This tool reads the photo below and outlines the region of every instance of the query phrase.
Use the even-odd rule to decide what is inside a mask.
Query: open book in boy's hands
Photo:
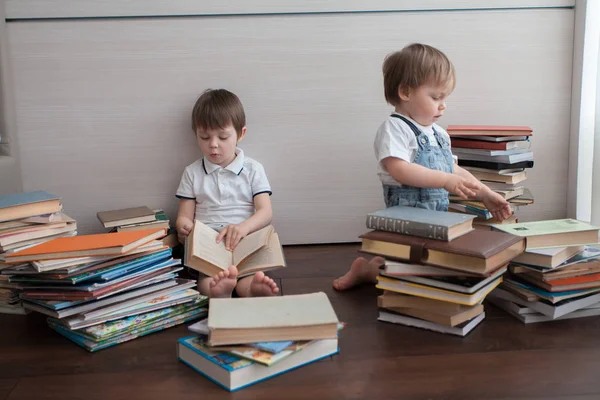
[[[227,250],[223,241],[216,243],[218,232],[199,221],[195,221],[194,226],[186,241],[184,265],[208,275],[213,276],[233,265],[237,267],[240,276],[286,266],[281,245],[272,225],[268,226],[250,234],[242,239],[233,251]]]

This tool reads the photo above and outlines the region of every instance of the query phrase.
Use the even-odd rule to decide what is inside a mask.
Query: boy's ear
[[[408,101],[410,96],[410,88],[405,86],[399,86],[398,89],[398,97],[403,101]]]
[[[237,139],[238,142],[240,142],[245,136],[247,128],[244,126],[241,130],[241,131]]]

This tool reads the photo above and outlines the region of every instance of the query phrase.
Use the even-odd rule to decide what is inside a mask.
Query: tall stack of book
[[[502,284],[489,295],[489,301],[525,323],[543,322],[555,320],[600,315],[600,246],[597,245],[599,228],[577,220],[565,219],[524,223],[494,227],[527,238],[527,248],[525,252],[514,259],[509,267],[510,273]]]
[[[97,217],[105,228],[110,228],[112,232],[124,232],[128,231],[163,228],[169,230],[169,219],[162,209],[153,210],[145,206],[136,207],[116,210],[98,212]]]
[[[337,335],[340,324],[328,298],[323,292],[309,294],[271,297],[224,299],[210,299],[208,319],[189,327],[200,335],[182,338],[178,342],[178,358],[184,363],[227,390],[234,391],[302,366],[331,356],[339,352]]]
[[[33,191],[0,196],[0,270],[7,268],[6,257],[10,254],[46,241],[59,237],[76,235],[77,226],[75,220],[62,213],[62,205],[59,197],[44,191]],[[0,313],[23,314],[27,312],[22,306],[19,296],[19,286],[9,282],[5,276],[0,276]]]
[[[532,128],[524,126],[465,126],[451,125],[446,129],[451,138],[452,151],[458,158],[458,164],[470,172],[483,183],[509,201],[514,209],[533,203],[533,197],[529,189],[525,187],[526,173],[526,168],[532,168],[534,164],[530,143]],[[451,196],[450,210],[454,211],[476,215],[476,219],[473,223],[476,228],[489,229],[491,224],[509,224],[519,222],[515,215],[504,221],[496,221],[481,202],[473,201],[467,201],[456,196]]]
[[[207,299],[194,290],[196,282],[177,278],[178,272],[182,269],[178,260],[172,260],[171,249],[158,240],[166,234],[166,229],[154,229],[59,238],[7,255],[6,262],[14,266],[2,270],[2,274],[9,277],[9,282],[18,286],[22,291],[20,297],[25,308],[48,315],[48,326],[89,351],[95,351],[204,316],[206,312],[204,306]]]
[[[474,231],[472,221],[475,217],[471,215],[441,212],[410,207],[396,206],[367,215],[367,228],[375,230],[362,235],[362,252],[385,257],[385,265],[378,278],[377,287],[385,291],[378,299],[380,309],[379,320],[461,336],[465,336],[486,317],[482,303],[485,298],[500,282],[510,260],[522,253],[525,247],[524,240],[518,236],[496,231]]]

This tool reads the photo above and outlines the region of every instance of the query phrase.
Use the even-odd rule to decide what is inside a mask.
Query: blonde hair
[[[233,93],[225,89],[206,89],[197,100],[192,111],[192,128],[195,134],[198,129],[206,130],[215,129],[224,129],[231,124],[236,130],[238,137],[241,135],[242,129],[246,124],[245,112],[242,104],[239,98]]]
[[[415,89],[425,84],[430,83],[437,85],[449,85],[453,91],[456,82],[454,66],[443,52],[431,46],[422,44],[415,43],[407,46],[401,50],[387,55],[382,66],[384,82],[384,90],[386,101],[390,104],[395,106],[399,104],[401,100],[398,93],[399,89]]]

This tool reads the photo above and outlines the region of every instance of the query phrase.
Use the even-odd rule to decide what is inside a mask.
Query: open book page
[[[270,236],[269,241],[266,246],[265,246],[258,251],[251,255],[243,262],[241,266],[238,265],[238,270],[240,275],[252,273],[263,270],[266,270],[285,266],[285,262],[281,245],[277,233],[273,232]]]
[[[269,237],[273,233],[274,229],[272,225],[269,225],[261,229],[248,235],[241,240],[233,252],[233,264],[237,266],[243,263],[244,259],[254,253],[267,244]]]
[[[224,242],[216,243],[216,239],[218,234],[215,230],[202,223],[199,221],[195,221],[193,231],[188,239],[188,246],[191,241],[191,248],[188,256],[196,257],[223,269],[227,269],[232,263],[232,252],[225,249]]]

